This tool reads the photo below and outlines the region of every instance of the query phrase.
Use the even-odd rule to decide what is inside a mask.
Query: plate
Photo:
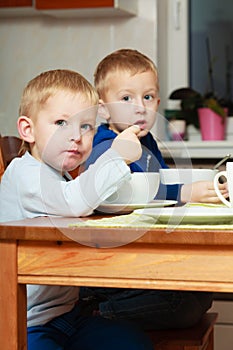
[[[151,208],[139,209],[134,211],[135,213],[140,214],[152,216],[157,218],[159,223],[165,223],[178,225],[179,224],[220,224],[233,222],[233,208],[221,207],[222,208],[206,207],[202,206],[188,207],[182,206],[184,207],[164,208],[159,209],[157,208]]]
[[[174,200],[154,200],[148,203],[138,204],[101,204],[96,210],[97,212],[106,213],[116,213],[120,214],[125,213],[129,213],[135,210],[135,209],[150,208],[159,208],[174,205],[178,202]]]

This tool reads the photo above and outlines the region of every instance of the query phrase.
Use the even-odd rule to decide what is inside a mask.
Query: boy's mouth
[[[142,131],[143,130],[146,129],[146,121],[144,120],[139,120],[135,122],[134,125],[138,125]]]
[[[69,154],[73,154],[77,155],[80,154],[79,150],[75,149],[72,149],[67,151]]]

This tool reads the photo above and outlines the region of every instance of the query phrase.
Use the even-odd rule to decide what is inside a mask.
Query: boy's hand
[[[142,153],[142,148],[139,140],[137,136],[138,135],[140,131],[140,127],[136,125],[133,125],[122,132],[115,138],[112,144],[111,148],[112,148],[117,151],[127,164],[129,164],[137,160],[141,157]]]
[[[182,186],[181,191],[181,201],[185,203],[188,202],[192,202],[213,203],[222,203],[218,197],[215,191],[213,182],[205,181],[200,181],[190,184],[186,184]],[[219,184],[219,188],[223,196],[226,198],[228,197],[228,191],[226,183],[222,184]]]

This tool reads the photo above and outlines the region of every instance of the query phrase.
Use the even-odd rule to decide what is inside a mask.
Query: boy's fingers
[[[125,129],[133,132],[133,133],[137,135],[140,131],[141,130],[139,125],[133,125],[131,126],[127,129]]]

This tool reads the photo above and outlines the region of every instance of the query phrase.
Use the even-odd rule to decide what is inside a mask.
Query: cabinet
[[[37,10],[38,9],[63,9],[92,8],[109,7],[111,8],[115,6],[115,1],[113,0],[36,0],[35,2]]]
[[[35,7],[42,12],[56,17],[97,17],[120,16],[133,16],[137,14],[137,0],[79,0],[35,0]]]
[[[33,6],[32,0],[0,0],[0,7],[7,7],[5,8],[14,7],[25,7],[29,6],[27,7]]]
[[[76,17],[85,18],[108,17],[122,16],[120,17],[129,17],[137,15],[137,0],[66,0],[0,0],[0,17],[5,17],[35,15],[50,15],[48,16],[63,18],[61,17],[78,18]]]
[[[33,6],[33,0],[0,0],[0,17],[6,17],[25,16],[30,16],[37,15],[35,8]]]

